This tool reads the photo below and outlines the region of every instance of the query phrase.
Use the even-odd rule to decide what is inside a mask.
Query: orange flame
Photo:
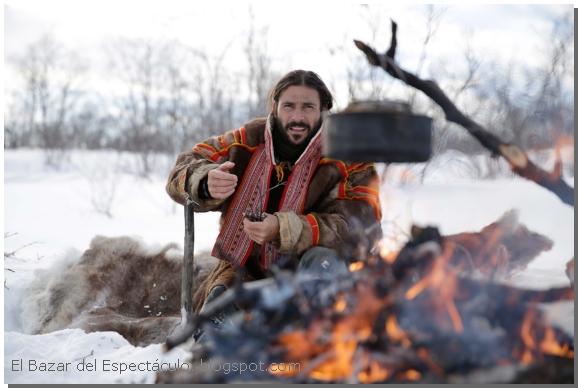
[[[416,381],[420,379],[421,377],[421,373],[418,371],[413,369],[409,369],[403,373],[402,378],[404,378],[407,380],[412,381]]]
[[[301,373],[305,369],[307,375],[319,381],[340,381],[355,376],[354,359],[358,354],[358,342],[367,340],[373,332],[373,323],[385,301],[375,296],[370,286],[360,285],[358,289],[359,300],[364,301],[351,307],[352,311],[333,325],[329,337],[327,331],[326,321],[322,320],[314,322],[307,330],[302,330],[284,334],[279,337],[278,344],[282,346],[286,352],[284,361],[298,362],[301,366]],[[366,373],[356,377],[370,380],[379,380],[384,376],[384,372],[380,366],[367,364],[362,371]],[[339,296],[332,308],[339,311],[346,308],[346,300],[344,296]],[[294,371],[288,375],[295,375],[298,371]]]
[[[556,339],[554,331],[551,327],[547,327],[546,332],[543,339],[540,343],[539,347],[542,352],[548,354],[564,357],[570,358],[574,358],[574,353],[567,344],[560,345]]]
[[[358,271],[362,269],[364,266],[364,262],[360,261],[356,261],[358,262],[354,262],[349,265],[349,271],[352,272]]]
[[[532,352],[536,346],[531,328],[535,315],[535,311],[531,308],[525,315],[524,319],[521,326],[520,335],[525,348],[523,353],[521,357],[521,362],[526,365],[532,363],[534,359]]]
[[[393,315],[389,315],[386,321],[386,331],[388,338],[395,342],[400,342],[405,347],[411,346],[411,342],[408,336],[398,325],[396,317]]]
[[[463,331],[463,324],[461,318],[453,300],[449,300],[447,305],[447,309],[453,324],[454,330],[458,333],[464,332]]]
[[[334,310],[337,312],[342,312],[346,310],[347,304],[345,297],[342,295],[340,295],[337,300],[334,306]]]
[[[550,326],[545,327],[541,341],[538,341],[539,336],[535,327],[536,317],[536,310],[528,310],[521,325],[520,336],[525,348],[520,358],[521,362],[525,364],[529,364],[533,362],[538,355],[542,354],[546,354],[570,358],[574,358],[574,353],[568,344],[561,345],[556,339],[554,329]]]
[[[455,331],[459,333],[463,331],[463,324],[457,308],[454,301],[454,295],[457,289],[457,274],[448,267],[448,263],[452,256],[454,248],[453,244],[444,245],[444,250],[441,256],[436,258],[429,273],[406,291],[405,296],[407,300],[412,300],[427,288],[439,295],[439,305],[444,307],[451,320],[452,325]]]
[[[317,366],[311,371],[310,376],[318,380],[325,381],[332,381],[345,379],[351,375],[353,371],[352,361],[357,345],[357,341],[354,339],[347,340],[343,339],[335,343],[331,358]]]
[[[397,243],[391,239],[385,240],[387,239],[383,239],[378,242],[379,255],[383,260],[389,264],[393,264],[397,257],[399,252],[399,248],[397,247]]]
[[[368,369],[361,372],[358,375],[359,382],[364,383],[372,383],[385,381],[389,377],[391,373],[389,370],[379,365],[379,363],[375,361],[371,361]]]
[[[571,151],[570,157],[565,159],[571,159],[567,161],[573,161],[574,157],[574,135],[562,135],[557,137],[555,145],[555,150],[556,160],[560,161],[564,159],[562,155],[566,149]]]
[[[425,277],[415,284],[408,290],[407,291],[405,295],[406,299],[411,300],[412,300],[417,296],[425,289],[429,286],[431,281],[433,280],[428,277]]]
[[[450,244],[444,246],[444,251],[441,256],[435,258],[430,272],[408,290],[405,295],[406,299],[411,300],[421,293],[426,287],[438,288],[442,287],[446,281],[449,272],[447,266],[453,252],[454,246]]]

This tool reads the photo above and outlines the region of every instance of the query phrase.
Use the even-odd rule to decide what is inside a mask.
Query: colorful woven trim
[[[243,148],[252,153],[258,148],[256,147],[252,147],[247,144],[246,128],[242,127],[240,128],[226,133],[217,137],[211,138],[218,146],[218,148],[208,143],[199,143],[194,146],[192,150],[204,158],[216,163],[221,163],[227,160],[231,147],[238,147]]]
[[[359,163],[347,164],[344,162],[339,160],[327,158],[322,158],[319,164],[333,164],[340,171],[342,178],[338,186],[338,192],[337,199],[344,200],[362,200],[368,203],[373,208],[376,219],[380,221],[382,216],[378,190],[370,187],[361,185],[351,186],[349,179],[350,175],[373,167],[373,163]]]
[[[311,227],[312,233],[312,246],[314,246],[318,245],[319,241],[319,226],[317,220],[314,215],[310,213],[306,215],[306,218]]]

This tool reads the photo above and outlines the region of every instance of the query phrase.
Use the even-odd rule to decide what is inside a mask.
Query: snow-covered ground
[[[180,349],[164,355],[159,344],[135,348],[115,332],[86,333],[77,329],[68,329],[42,335],[33,335],[25,332],[21,304],[24,292],[35,276],[34,270],[53,266],[56,262],[78,257],[95,235],[114,236],[127,235],[139,237],[147,246],[164,245],[171,242],[182,243],[184,235],[182,210],[165,193],[165,180],[173,161],[157,158],[155,173],[148,179],[138,178],[134,173],[137,160],[134,156],[112,152],[73,152],[68,164],[58,171],[44,166],[42,152],[35,150],[5,151],[5,239],[5,252],[15,254],[5,259],[5,331],[4,370],[6,383],[117,382],[154,382],[154,372],[126,371],[122,373],[104,370],[106,360],[119,366],[132,362],[144,367],[145,363],[184,362],[187,353]],[[383,228],[400,228],[407,231],[412,223],[437,225],[443,234],[477,230],[496,220],[509,209],[518,209],[521,221],[532,230],[548,236],[555,242],[553,249],[540,255],[527,270],[511,279],[518,285],[541,288],[570,283],[564,272],[566,262],[574,256],[574,208],[562,204],[554,195],[533,183],[521,179],[473,180],[458,172],[463,162],[457,155],[450,155],[433,165],[423,183],[417,183],[417,178],[408,179],[405,166],[396,166],[388,176],[395,178],[382,187],[382,203],[384,215]],[[196,250],[209,250],[217,235],[219,213],[207,213],[196,215]],[[66,372],[17,371],[20,358],[27,364],[28,360],[71,363]],[[560,314],[569,314],[563,325],[573,332],[573,306],[566,305]],[[96,363],[97,371],[77,371],[77,366],[83,359]]]
[[[172,242],[182,243],[184,236],[182,211],[172,201],[165,192],[166,177],[173,161],[158,159],[157,173],[149,179],[138,178],[135,174],[137,160],[131,155],[108,152],[76,152],[71,155],[71,161],[59,171],[44,166],[42,152],[34,150],[5,151],[5,205],[4,210],[5,252],[15,252],[14,257],[5,259],[5,298],[4,302],[5,328],[4,372],[6,383],[77,382],[96,383],[131,382],[154,382],[155,371],[122,372],[103,371],[105,360],[121,363],[140,362],[183,362],[188,352],[178,349],[163,355],[160,345],[151,345],[144,348],[135,347],[115,332],[85,333],[80,330],[64,330],[43,335],[31,335],[24,332],[23,311],[21,304],[25,290],[35,276],[34,270],[52,267],[55,263],[78,258],[95,235],[114,236],[128,235],[137,237],[152,248]],[[208,213],[196,215],[196,249],[209,250],[218,232],[218,213]],[[20,359],[53,362],[73,362],[67,372],[22,372],[12,369],[11,361]],[[78,371],[75,367],[86,355],[88,360],[97,361],[98,371]],[[103,213],[110,203],[111,217]],[[97,201],[112,196],[111,201]]]

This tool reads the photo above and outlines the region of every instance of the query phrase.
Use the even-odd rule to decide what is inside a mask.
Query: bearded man
[[[270,276],[272,265],[320,274],[347,273],[347,261],[354,253],[361,238],[369,248],[381,235],[378,178],[372,163],[348,163],[323,157],[321,140],[323,116],[332,108],[333,98],[327,87],[315,72],[295,70],[282,77],[274,87],[269,98],[270,112],[268,117],[254,119],[238,129],[210,138],[179,155],[168,181],[167,190],[172,199],[182,204],[189,198],[196,203],[195,212],[218,211],[222,212],[220,232],[211,254],[220,261],[195,294],[194,309],[199,312],[204,302],[212,300],[232,284],[236,271],[242,271],[245,280],[255,280]]]

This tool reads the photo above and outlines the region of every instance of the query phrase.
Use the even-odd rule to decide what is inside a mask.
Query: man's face
[[[281,127],[286,133],[291,143],[296,145],[300,144],[307,139],[309,134],[318,127],[321,121],[320,97],[317,90],[305,86],[297,85],[287,87],[280,95],[276,111],[277,120]]]

